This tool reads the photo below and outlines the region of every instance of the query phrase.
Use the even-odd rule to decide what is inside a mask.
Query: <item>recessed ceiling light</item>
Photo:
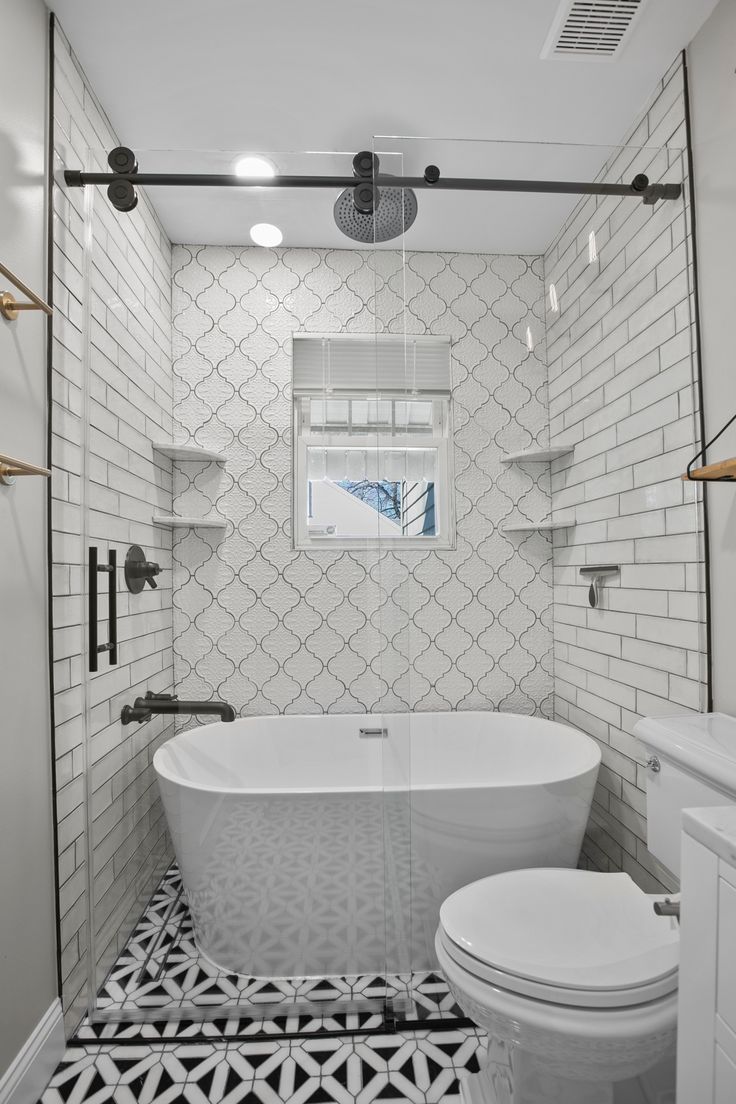
[[[272,162],[263,157],[250,155],[240,158],[235,165],[235,173],[238,177],[247,178],[273,178],[276,174],[276,169]]]
[[[251,238],[256,245],[269,248],[277,246],[283,241],[283,235],[281,231],[277,226],[267,223],[259,223],[252,226],[250,230],[250,234]]]

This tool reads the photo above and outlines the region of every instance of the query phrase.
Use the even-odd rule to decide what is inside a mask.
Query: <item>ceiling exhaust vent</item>
[[[572,58],[602,60],[612,60],[619,54],[646,0],[564,0],[556,17],[541,54],[542,58]]]

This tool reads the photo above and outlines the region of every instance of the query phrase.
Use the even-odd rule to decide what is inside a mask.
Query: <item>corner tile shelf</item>
[[[574,519],[563,521],[554,521],[550,519],[545,519],[539,522],[524,522],[512,523],[500,526],[500,531],[506,533],[517,533],[541,531],[557,530],[570,527],[575,524]]]
[[[531,447],[527,449],[512,453],[508,453],[501,457],[501,463],[508,464],[512,463],[545,462],[550,462],[573,451],[573,445],[566,446],[544,447]]]
[[[216,529],[226,529],[227,523],[223,518],[210,518],[164,515],[153,515],[153,524],[163,527],[175,529],[182,528],[190,528],[194,527]]]
[[[172,443],[153,443],[153,450],[177,462],[215,462],[224,463],[227,458],[225,454],[210,449],[206,449],[196,445],[179,445]]]

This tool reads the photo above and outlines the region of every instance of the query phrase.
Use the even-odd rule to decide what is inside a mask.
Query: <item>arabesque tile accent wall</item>
[[[547,417],[541,261],[535,257],[418,253],[394,251],[174,247],[174,416],[181,439],[224,451],[227,465],[176,464],[173,508],[178,515],[221,515],[229,523],[224,536],[196,528],[174,538],[175,676],[182,697],[223,697],[245,714],[481,709],[547,714],[551,708],[551,544],[546,533],[504,535],[500,526],[511,519],[541,520],[549,511],[549,469],[545,465],[501,466],[501,455],[545,438]],[[450,334],[452,343],[457,549],[450,552],[295,552],[291,537],[291,333],[404,331],[412,334]],[[536,351],[527,349],[526,327],[536,335]]]
[[[142,725],[121,726],[120,707],[147,689],[172,690],[171,534],[151,524],[154,510],[171,511],[171,462],[152,454],[151,439],[171,439],[171,249],[165,234],[144,197],[133,214],[121,216],[112,210],[102,192],[95,193],[88,289],[85,283],[84,224],[85,191],[54,187],[53,515],[53,637],[61,962],[66,1025],[74,1027],[85,1009],[88,948],[87,846],[93,861],[95,950],[98,979],[116,956],[170,856],[161,807],[151,765],[152,751],[173,728],[160,717]],[[119,144],[58,26],[55,35],[55,169],[85,166],[89,149],[105,152]],[[119,664],[110,667],[106,655],[100,656],[99,671],[86,682],[84,575],[88,543],[83,538],[85,372],[89,386],[88,477],[89,542],[96,544],[103,564],[109,548],[118,549]],[[129,544],[138,542],[164,569],[157,589],[131,596],[125,586],[122,567]],[[92,839],[87,841],[85,781],[87,771],[91,795]],[[99,639],[107,641],[107,601],[100,600]],[[99,575],[99,590],[106,596],[107,576]],[[85,724],[85,703],[89,706],[88,730]]]
[[[695,333],[692,321],[692,257],[686,171],[683,75],[679,58],[658,86],[649,108],[626,141],[649,150],[623,149],[605,168],[604,179],[629,181],[636,172],[646,172],[652,181],[685,181],[685,199],[648,206],[625,199],[591,197],[580,204],[544,257],[545,284],[555,284],[560,310],[547,313],[550,425],[553,444],[562,438],[575,443],[574,455],[554,462],[552,472],[552,512],[575,511],[576,526],[554,536],[555,714],[588,732],[601,746],[604,759],[583,852],[589,865],[605,870],[625,870],[648,891],[673,886],[673,880],[646,848],[645,752],[632,733],[638,718],[707,708],[702,503],[699,487],[679,479],[697,448]],[[600,608],[590,609],[580,564],[621,564],[620,578],[605,581]],[[589,264],[589,235],[594,232],[598,259]]]

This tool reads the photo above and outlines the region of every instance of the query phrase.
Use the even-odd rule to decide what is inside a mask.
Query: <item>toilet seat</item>
[[[628,875],[550,868],[506,872],[470,884],[450,896],[441,907],[439,938],[446,952],[460,968],[490,985],[549,1003],[604,1009],[644,1004],[676,991],[680,931],[675,920],[654,915],[651,898],[638,888]]]

